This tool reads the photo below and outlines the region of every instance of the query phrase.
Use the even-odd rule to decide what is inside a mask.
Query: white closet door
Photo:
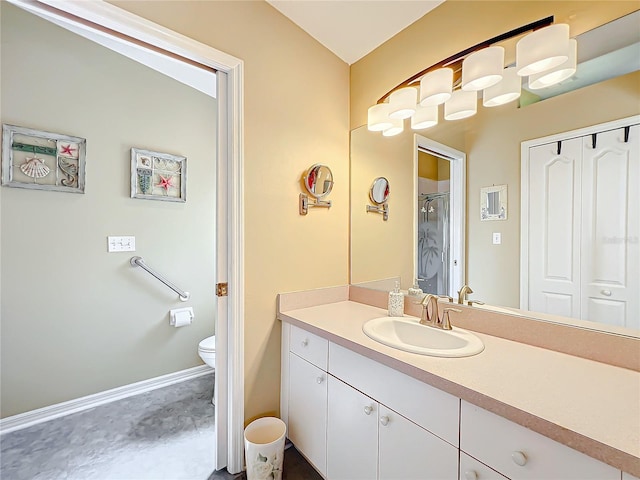
[[[630,128],[628,142],[624,142],[625,128],[600,133],[596,134],[596,145],[594,149],[592,136],[583,137],[582,190],[582,319],[633,328],[640,328],[640,283],[637,272],[640,264],[639,226],[640,222],[640,126],[636,125]]]
[[[580,198],[582,141],[579,137],[561,142],[561,153],[557,153],[557,143],[546,144],[530,148],[529,156],[529,306],[529,310],[570,317],[580,318],[580,218],[579,203],[575,200]]]

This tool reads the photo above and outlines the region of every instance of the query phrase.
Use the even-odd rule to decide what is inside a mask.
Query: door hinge
[[[224,282],[225,283],[217,283],[216,286],[216,293],[217,297],[228,296],[228,283]]]

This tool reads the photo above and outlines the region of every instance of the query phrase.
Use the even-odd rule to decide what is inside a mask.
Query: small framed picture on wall
[[[186,202],[186,157],[135,148],[131,148],[131,198],[146,199],[176,202]]]
[[[507,218],[507,184],[503,185],[484,187],[481,188],[480,203],[480,207],[481,221],[506,220]]]

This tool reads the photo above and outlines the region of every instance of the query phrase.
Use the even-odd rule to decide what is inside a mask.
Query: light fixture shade
[[[440,68],[424,75],[420,82],[420,106],[428,106],[439,105],[451,98],[453,82],[453,70],[450,68]]]
[[[516,67],[510,67],[505,69],[504,68],[502,81],[484,90],[483,95],[483,105],[486,107],[492,107],[502,105],[515,100],[521,96],[522,78],[516,73]]]
[[[577,41],[574,39],[569,39],[569,55],[567,60],[563,63],[547,71],[540,73],[531,75],[529,78],[528,85],[532,90],[548,87],[556,84],[570,77],[576,72],[577,64]]]
[[[390,105],[389,116],[392,119],[403,119],[411,117],[415,113],[418,93],[416,88],[412,87],[407,87],[394,91],[389,97],[389,107]]]
[[[368,109],[368,130],[373,131],[384,131],[392,126],[392,122],[389,116],[389,103],[381,103],[373,106]]]
[[[566,61],[568,57],[569,41],[569,26],[566,24],[554,24],[535,31],[527,35],[517,42],[516,47],[516,66],[518,75],[522,76],[526,76],[542,72],[555,67]]]
[[[415,130],[419,130],[429,128],[438,124],[438,105],[428,106],[422,106],[418,105],[415,113],[411,118],[411,128]]]
[[[473,91],[468,91],[458,90],[453,93],[451,99],[444,103],[444,118],[447,120],[456,120],[466,118],[476,114],[477,110],[477,92]]]
[[[499,82],[502,78],[504,63],[505,49],[500,46],[493,46],[474,52],[462,61],[462,90],[469,91],[476,91],[484,89]]]
[[[383,136],[387,137],[397,135],[403,132],[404,128],[404,119],[391,119],[392,125],[388,128],[382,131]]]

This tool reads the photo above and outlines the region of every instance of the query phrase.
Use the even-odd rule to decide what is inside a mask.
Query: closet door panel
[[[640,263],[638,234],[640,191],[639,163],[640,127],[636,125],[630,128],[628,141],[625,142],[625,128],[600,133],[596,135],[596,145],[594,149],[592,136],[583,137],[582,198],[582,319],[635,328],[640,328],[640,287],[637,270]]]
[[[571,317],[580,317],[580,252],[578,239],[580,234],[580,215],[576,208],[576,200],[580,194],[580,160],[582,153],[582,144],[580,139],[562,141],[560,155],[556,143],[537,146],[530,149],[529,170],[530,201],[529,206],[529,310]]]

